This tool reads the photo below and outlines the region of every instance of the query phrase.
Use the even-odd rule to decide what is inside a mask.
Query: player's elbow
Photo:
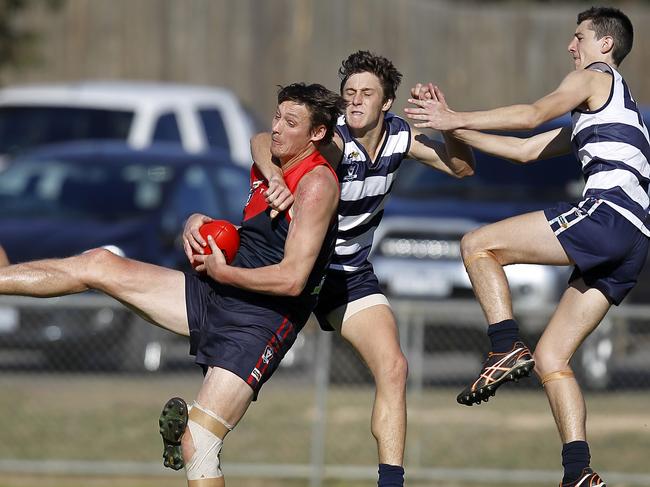
[[[473,176],[475,172],[475,163],[473,159],[468,161],[457,159],[452,161],[452,166],[453,168],[452,172],[452,176],[458,179],[461,179],[466,177]]]
[[[538,127],[546,121],[545,115],[542,110],[535,106],[536,105],[531,105],[522,118],[522,126],[519,128],[526,130],[532,130]]]
[[[527,164],[535,161],[539,159],[540,154],[538,148],[532,143],[530,139],[522,139],[519,145],[514,152],[513,156],[509,158],[513,162],[521,164]]]
[[[454,173],[454,175],[457,179],[461,179],[467,177],[473,176],[475,174],[475,170],[473,166],[467,165],[463,167],[458,171]]]
[[[288,279],[285,284],[284,289],[284,295],[291,297],[296,297],[301,295],[306,285],[306,280],[298,277],[294,277]]]
[[[284,272],[282,276],[281,283],[277,289],[278,294],[285,296],[294,297],[300,296],[306,286],[307,280],[307,276],[305,276],[295,268],[289,268],[288,272]]]

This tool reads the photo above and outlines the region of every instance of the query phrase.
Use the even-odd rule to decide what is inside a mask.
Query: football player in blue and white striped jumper
[[[612,304],[618,305],[633,287],[646,260],[650,230],[648,186],[650,181],[650,142],[647,128],[626,83],[617,68],[632,48],[633,28],[630,19],[618,9],[593,7],[577,15],[577,27],[568,48],[576,69],[564,78],[556,90],[532,104],[515,105],[486,111],[460,113],[449,110],[440,91],[431,101],[411,100],[416,107],[406,109],[407,116],[419,122],[415,126],[449,130],[475,148],[523,164],[573,151],[582,167],[585,183],[582,201],[575,203],[560,203],[552,208],[518,216],[488,225],[466,235],[461,243],[463,258],[475,292],[488,321],[492,350],[478,378],[457,396],[460,403],[470,405],[486,400],[500,384],[529,373],[533,365],[545,389],[563,444],[564,486],[603,486],[605,482],[589,467],[590,455],[586,437],[586,407],[569,362],[580,345],[602,320]],[[517,263],[573,265],[574,271],[556,310],[537,345],[533,356],[519,337],[503,266]],[[571,111],[572,124],[527,138],[508,137],[466,130],[530,129]]]

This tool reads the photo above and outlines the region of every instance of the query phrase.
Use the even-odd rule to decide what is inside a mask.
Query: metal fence
[[[155,461],[160,456],[157,420],[160,406],[173,394],[192,399],[201,383],[200,372],[187,355],[187,341],[143,322],[114,300],[91,294],[52,299],[0,298],[0,474],[131,476],[177,478]],[[559,440],[543,393],[535,378],[504,386],[490,404],[467,408],[455,404],[455,396],[479,368],[487,347],[483,315],[474,301],[396,301],[392,303],[399,323],[402,346],[409,359],[409,428],[406,457],[409,481],[442,481],[522,484],[556,482],[559,470]],[[300,479],[318,486],[331,479],[372,482],[376,475],[376,448],[369,427],[373,395],[372,379],[352,349],[336,335],[319,332],[314,324],[309,324],[274,378],[266,386],[241,423],[227,439],[222,459],[227,476]],[[646,345],[650,337],[650,306],[624,305],[612,311],[574,359],[574,368],[587,391],[592,450],[594,459],[608,475],[609,485],[650,485],[650,472],[645,461],[649,436],[650,358]],[[553,309],[529,307],[516,310],[529,340],[534,343]],[[496,434],[496,450],[483,439]]]

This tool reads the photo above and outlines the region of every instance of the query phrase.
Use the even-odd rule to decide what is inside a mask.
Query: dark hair
[[[396,92],[402,78],[402,74],[397,70],[391,61],[386,58],[367,51],[360,50],[350,55],[343,61],[338,73],[341,80],[340,88],[341,94],[345,84],[351,75],[359,73],[368,72],[374,74],[379,79],[383,89],[384,95],[384,102],[389,99],[394,100],[396,97]]]
[[[286,101],[290,101],[300,104],[305,105],[310,113],[310,129],[314,129],[320,125],[324,125],[326,129],[326,133],[321,142],[326,145],[331,142],[338,117],[345,110],[346,104],[343,98],[334,92],[329,90],[322,85],[318,84],[306,84],[302,82],[291,84],[283,87],[279,86],[278,97],[278,105]]]
[[[577,25],[589,19],[598,40],[605,36],[611,36],[614,40],[614,45],[612,53],[613,60],[618,66],[631,50],[633,42],[633,27],[629,18],[621,11],[615,8],[607,7],[593,7],[578,14],[577,19]]]

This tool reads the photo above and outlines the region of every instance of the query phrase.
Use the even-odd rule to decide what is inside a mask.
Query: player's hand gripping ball
[[[223,253],[226,261],[229,265],[233,261],[239,248],[240,238],[237,228],[231,223],[225,220],[214,220],[204,224],[199,228],[199,232],[203,238],[207,241],[209,235],[212,236],[213,240],[217,246]],[[204,255],[208,255],[213,252],[208,244],[204,249]],[[194,263],[195,267],[200,264]]]

